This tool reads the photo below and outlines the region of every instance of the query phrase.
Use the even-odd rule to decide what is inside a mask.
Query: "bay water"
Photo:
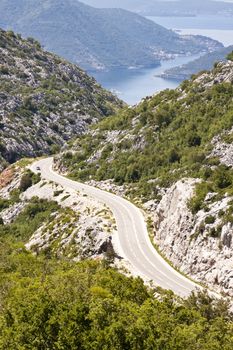
[[[104,72],[96,72],[92,74],[101,85],[119,96],[119,97],[130,105],[138,103],[143,97],[150,96],[157,92],[168,88],[171,89],[175,88],[179,85],[181,81],[170,80],[161,78],[157,76],[167,69],[184,64],[199,57],[200,56],[191,56],[187,57],[180,57],[167,61],[162,61],[159,67],[144,69],[117,69]],[[221,42],[226,46],[233,44],[233,17],[215,16],[199,16],[197,17],[148,17],[149,19],[170,29],[172,29],[182,34],[194,34],[208,36]]]

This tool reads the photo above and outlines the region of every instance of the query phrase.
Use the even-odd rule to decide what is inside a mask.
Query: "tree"
[[[32,175],[29,173],[25,173],[22,177],[20,183],[19,188],[22,192],[26,191],[29,187],[31,187],[33,183],[32,180]]]

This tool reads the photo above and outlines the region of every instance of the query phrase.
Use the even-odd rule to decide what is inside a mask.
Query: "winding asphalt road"
[[[91,186],[73,181],[58,174],[52,170],[53,158],[47,158],[36,162],[31,167],[32,171],[36,172],[40,171],[42,178],[52,181],[61,185],[65,188],[70,188],[74,190],[81,191],[96,198],[107,205],[112,211],[116,221],[118,234],[116,251],[129,262],[132,267],[135,274],[140,276],[145,280],[151,280],[162,288],[172,290],[175,294],[186,297],[195,289],[199,286],[186,278],[175,270],[160,256],[151,243],[148,236],[147,227],[142,212],[133,204],[123,198]]]

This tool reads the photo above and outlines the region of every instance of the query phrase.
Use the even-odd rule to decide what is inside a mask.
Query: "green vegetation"
[[[63,188],[62,190],[58,190],[54,191],[54,194],[52,194],[56,197],[63,193],[64,192]]]
[[[119,274],[116,270],[94,261],[88,261],[77,263],[51,259],[48,254],[34,257],[21,246],[4,241],[0,247],[0,346],[1,350],[30,349],[36,350],[43,349],[52,350],[67,349],[100,350],[104,349],[119,350],[158,350],[162,349],[173,350],[231,350],[233,345],[233,324],[232,319],[227,310],[227,304],[221,300],[214,303],[206,294],[200,294],[197,298],[193,295],[186,301],[177,301],[171,293],[162,293],[160,302],[153,297],[154,291],[144,286],[141,278],[133,279]]]
[[[111,244],[106,253],[106,261],[84,261],[76,263],[60,256],[56,258],[57,242],[40,252],[35,246],[34,255],[25,249],[24,245],[36,230],[46,224],[44,229],[50,232],[57,225],[64,229],[65,222],[68,236],[75,225],[72,209],[61,209],[56,202],[50,202],[33,197],[13,223],[5,225],[0,219],[0,350],[17,350],[25,349],[38,350],[59,350],[64,349],[103,350],[162,350],[231,350],[233,346],[233,317],[228,311],[228,303],[222,300],[213,300],[206,294],[192,295],[186,300],[182,300],[169,291],[165,292],[158,288],[150,288],[145,286],[140,278],[126,277],[110,266],[115,254]],[[78,248],[72,240],[71,246],[67,247],[69,255]],[[8,201],[1,200],[0,205],[3,208],[8,205]],[[160,296],[158,301],[155,297],[158,292]],[[32,180],[28,171],[25,175]]]
[[[2,211],[4,209],[8,208],[10,206],[11,202],[10,200],[6,199],[0,198],[0,211]]]
[[[33,185],[39,182],[40,180],[40,174],[36,174],[30,171],[31,170],[26,170],[22,176],[19,185],[19,187],[14,189],[10,192],[10,197],[9,199],[1,198],[0,196],[0,212],[5,209],[18,202],[20,202],[20,194]]]
[[[68,209],[62,209],[54,202],[33,198],[11,224],[5,225],[0,221],[0,350],[14,350],[29,349],[34,350],[87,349],[100,350],[104,349],[119,350],[158,350],[162,349],[173,350],[231,350],[233,345],[233,320],[228,311],[228,304],[222,300],[213,301],[207,294],[191,295],[188,300],[182,300],[174,296],[172,292],[146,287],[140,278],[126,277],[110,266],[114,256],[114,252],[111,245],[106,254],[106,260],[101,262],[95,261],[84,261],[77,263],[61,258],[55,259],[56,254],[48,248],[41,252],[35,249],[35,255],[25,250],[24,244],[38,228],[47,223],[47,229],[57,223],[54,213],[60,217],[61,223],[67,223],[69,231],[72,225],[72,211]],[[159,301],[154,297],[155,293],[160,293]]]
[[[227,57],[227,59],[233,61],[233,52],[231,52]]]
[[[180,90],[164,91],[151,98],[145,100],[137,107],[123,110],[116,116],[105,119],[93,129],[94,137],[90,134],[79,139],[73,144],[74,153],[67,152],[63,155],[62,162],[69,169],[71,178],[86,180],[90,177],[100,180],[111,178],[118,184],[127,183],[131,185],[131,194],[147,199],[157,197],[157,186],[166,186],[183,177],[194,177],[201,178],[205,182],[202,186],[210,187],[219,194],[223,194],[231,190],[233,175],[232,170],[218,164],[220,160],[208,157],[212,148],[211,141],[214,136],[220,134],[225,130],[230,130],[233,124],[233,104],[232,100],[233,88],[232,84],[228,83],[217,84],[207,89],[200,84],[195,83],[195,78],[191,81],[185,81],[181,86]],[[101,150],[101,157],[91,162],[87,161],[97,150]],[[114,142],[105,145],[107,136],[117,131],[117,136],[113,136]]]
[[[26,242],[37,229],[44,223],[48,220],[51,214],[55,212],[59,211],[59,207],[56,202],[47,202],[49,201],[39,199],[35,197],[31,201],[25,208],[18,216],[14,222],[10,224],[0,226],[0,237],[3,242],[8,238],[16,242]]]
[[[19,186],[19,190],[23,192],[27,190],[30,187],[35,184],[39,182],[41,178],[39,173],[36,174],[29,170],[28,170],[22,175]]]

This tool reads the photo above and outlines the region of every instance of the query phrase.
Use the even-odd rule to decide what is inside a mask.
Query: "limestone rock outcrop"
[[[208,211],[201,210],[195,215],[191,213],[188,206],[188,202],[193,195],[195,186],[198,180],[194,179],[184,179],[174,184],[163,197],[157,208],[154,216],[155,236],[154,240],[162,252],[175,266],[195,280],[204,284],[218,292],[222,292],[233,297],[233,225],[229,222],[225,224],[221,222],[222,220],[219,213],[227,209],[232,199],[231,197],[226,197],[219,201],[208,204]],[[221,229],[217,237],[212,234],[219,226]],[[215,217],[214,222],[208,223],[206,219],[212,216]]]

